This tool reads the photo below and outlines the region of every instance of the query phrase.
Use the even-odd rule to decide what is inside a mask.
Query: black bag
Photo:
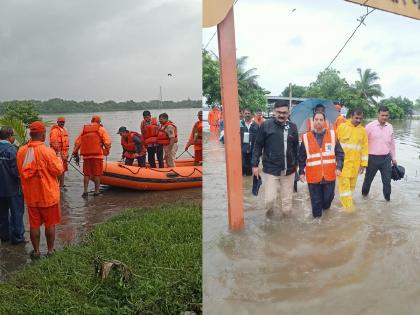
[[[261,176],[253,176],[253,181],[252,192],[254,196],[257,196],[258,194],[259,189],[262,184],[262,180]]]
[[[392,172],[391,176],[392,180],[396,181],[404,178],[405,174],[405,168],[403,166],[397,165],[392,165],[391,172]]]

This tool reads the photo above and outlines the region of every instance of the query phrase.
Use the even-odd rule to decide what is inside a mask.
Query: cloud
[[[2,99],[19,99],[26,98],[47,99],[53,97],[59,97],[78,100],[89,99],[100,101],[111,99],[118,100],[132,99],[137,100],[158,99],[160,85],[167,99],[176,100],[190,98],[199,99],[201,94],[201,54],[199,49],[201,41],[201,3],[197,0],[181,1],[165,1],[161,0],[141,1],[128,0],[120,1],[105,1],[93,0],[88,3],[83,0],[66,1],[62,0],[12,1],[3,1],[0,14],[0,94]],[[167,75],[170,71],[175,76],[169,81]]]
[[[249,56],[249,67],[256,67],[260,76],[259,83],[275,95],[279,94],[290,82],[300,85],[306,85],[315,80],[318,73],[327,67],[352,33],[358,24],[357,19],[366,12],[366,8],[349,2],[332,0],[316,1],[303,0],[298,2],[290,0],[284,1],[264,0],[258,1],[240,0],[235,7],[236,46],[238,56]],[[417,61],[420,49],[420,42],[417,37],[420,32],[420,21],[415,20],[385,12],[376,9],[365,21],[366,26],[362,25],[332,65],[351,83],[358,79],[357,68],[371,68],[379,74],[384,93],[388,96],[403,96],[414,99],[420,96],[418,85],[419,81],[414,74],[420,72],[420,65]],[[207,43],[215,28],[203,30],[203,42]],[[217,36],[208,47],[217,53]],[[410,83],[401,84],[410,77]],[[297,8],[295,12],[291,12],[293,8]]]

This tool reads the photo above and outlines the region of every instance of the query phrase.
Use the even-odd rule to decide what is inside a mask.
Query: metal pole
[[[160,101],[160,105],[161,109],[163,107],[162,104],[163,106],[162,101],[162,87],[160,84],[159,89]]]
[[[293,84],[289,83],[289,110],[291,110],[292,104],[292,85]]]
[[[234,19],[233,6],[223,21],[217,25],[218,37],[220,72],[221,95],[224,114],[224,118],[225,126],[224,130],[225,146],[226,166],[227,182],[229,227],[234,230],[242,229],[244,225],[243,200],[242,177],[242,163],[240,147],[239,112],[238,89],[237,80],[236,57]]]

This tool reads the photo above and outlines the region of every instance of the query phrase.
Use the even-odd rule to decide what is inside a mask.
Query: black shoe
[[[385,200],[389,202],[390,201],[390,197],[385,197]]]
[[[86,192],[82,194],[83,199],[84,198],[88,197],[88,193]]]
[[[2,243],[5,243],[10,242],[10,239],[6,238],[8,239],[4,238],[1,238],[3,239],[0,239]]]
[[[103,194],[100,192],[96,192],[92,195],[95,196],[99,196]]]

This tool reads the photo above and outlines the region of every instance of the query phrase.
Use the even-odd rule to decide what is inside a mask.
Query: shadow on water
[[[332,206],[321,219],[312,219],[307,186],[299,182],[298,191],[293,197],[293,217],[284,219],[276,216],[272,219],[266,219],[263,203],[263,190],[257,198],[251,195],[251,178],[244,178],[245,230],[238,232],[228,232],[227,222],[226,191],[224,148],[213,135],[206,134],[205,159],[205,173],[203,193],[204,232],[204,303],[206,314],[250,314],[265,313],[290,314],[418,314],[420,310],[418,278],[420,274],[418,260],[420,256],[420,225],[419,198],[420,166],[419,159],[420,121],[394,122],[397,145],[397,161],[406,168],[407,177],[403,180],[392,183],[392,202],[383,201],[380,175],[374,180],[371,193],[367,199],[362,198],[360,193],[363,177],[359,178],[355,194],[355,212],[345,213],[336,197]]]
[[[134,191],[111,187],[102,187],[103,195],[96,197],[90,196],[86,199],[80,197],[83,191],[83,181],[81,175],[69,165],[69,171],[66,175],[66,186],[62,191],[61,195],[62,223],[57,226],[56,243],[58,247],[77,243],[96,224],[103,222],[127,208],[150,206],[176,202],[181,197],[185,200],[202,200],[202,192],[200,188],[171,191]],[[113,146],[109,160],[119,160],[121,156],[120,140],[116,132],[120,126],[124,125],[130,130],[137,130],[142,111],[135,112],[124,112],[100,113],[104,125],[108,130],[113,140]],[[9,244],[0,244],[0,281],[4,280],[11,272],[20,268],[26,264],[30,263],[29,254],[32,248],[30,243],[24,245],[13,246]],[[166,111],[170,118],[178,125],[179,148],[178,153],[184,147],[196,118],[197,109],[179,109]],[[66,116],[66,125],[68,129],[72,146],[83,125],[90,121],[91,114],[71,114]],[[29,229],[26,210],[25,217],[26,237],[29,241]],[[41,236],[41,250],[46,251],[45,237]],[[44,119],[53,121],[57,117],[49,115]],[[152,111],[152,115],[158,115],[158,111]],[[93,189],[92,182],[89,189]]]

